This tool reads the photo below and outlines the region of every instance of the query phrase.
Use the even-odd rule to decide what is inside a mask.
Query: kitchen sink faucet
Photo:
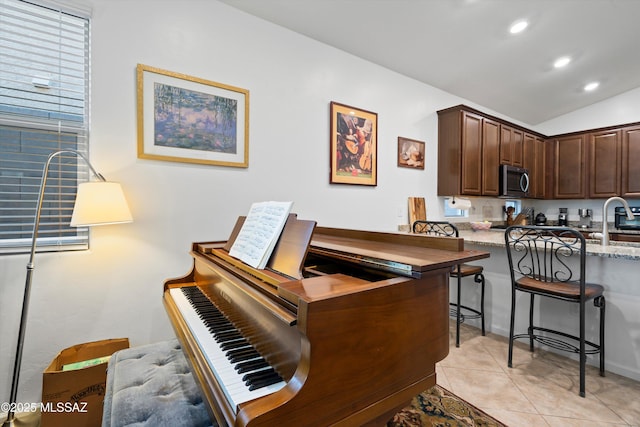
[[[605,201],[603,206],[602,223],[602,233],[593,233],[592,238],[601,239],[602,246],[609,246],[609,236],[607,216],[607,210],[610,203],[614,201],[620,201],[624,207],[627,214],[627,218],[630,220],[634,219],[634,216],[626,200],[620,197],[615,196],[610,198]]]

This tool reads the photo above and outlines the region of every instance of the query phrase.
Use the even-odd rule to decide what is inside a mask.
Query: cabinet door
[[[523,148],[524,140],[524,133],[517,129],[513,129],[512,136],[512,144],[513,152],[512,161],[512,165],[520,167],[523,167],[524,163],[523,157],[524,153],[523,154],[524,146]]]
[[[529,198],[545,198],[545,185],[546,181],[545,176],[546,172],[545,153],[545,140],[528,133],[524,133],[523,138],[523,167],[528,170],[530,179]]]
[[[534,140],[534,173],[530,179],[533,186],[533,197],[544,199],[546,196],[546,143],[544,139],[537,137]]]
[[[521,167],[523,167],[523,132],[506,125],[502,124],[500,134],[500,164],[506,164]]]
[[[640,197],[640,126],[624,128],[622,131],[622,144],[621,191],[622,196]]]
[[[553,197],[557,199],[583,199],[587,196],[586,173],[586,152],[585,135],[568,136],[553,140],[553,151],[554,165],[553,172],[554,176],[553,191]]]
[[[483,120],[481,116],[463,111],[462,116],[462,125],[461,182],[461,194],[470,195],[482,195],[482,186],[482,140],[483,128],[482,124]]]
[[[588,136],[589,140],[589,198],[606,198],[619,195],[621,190],[621,130],[613,130],[593,133]]]
[[[500,124],[494,120],[484,119],[482,127],[483,131],[482,148],[482,195],[495,196],[499,195],[499,179],[500,135]]]
[[[500,164],[512,165],[513,159],[513,141],[512,143],[513,130],[510,126],[502,125],[500,135],[501,133],[500,142]]]

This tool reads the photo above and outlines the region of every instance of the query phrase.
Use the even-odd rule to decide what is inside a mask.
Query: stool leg
[[[475,275],[474,280],[476,283],[480,283],[481,285],[480,311],[481,323],[482,336],[485,336],[485,323],[484,310],[485,288],[485,279],[484,274],[480,273]]]
[[[600,376],[605,376],[605,317],[606,301],[604,295],[594,299],[594,305],[600,308],[600,339],[599,343],[600,349],[599,348],[600,366]]]
[[[461,312],[460,308],[461,304],[461,274],[460,267],[458,264],[457,285],[457,301],[456,308],[457,306],[456,321],[456,347],[460,347],[460,334]]]
[[[508,368],[512,368],[513,345],[514,337],[513,339],[514,333],[515,314],[516,304],[516,290],[512,287],[512,298],[511,305],[510,324],[509,342],[508,357]]]
[[[533,352],[534,350],[533,335],[534,331],[533,328],[533,323],[534,307],[535,303],[534,294],[530,294],[530,303],[529,322],[529,326],[528,330],[530,343],[530,351]]]
[[[580,360],[580,396],[585,398],[585,367],[586,363],[585,344],[585,302],[581,300],[580,305],[580,344],[579,342],[580,348],[579,356]]]

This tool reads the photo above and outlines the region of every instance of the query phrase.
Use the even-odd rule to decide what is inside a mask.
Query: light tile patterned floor
[[[461,344],[459,348],[455,347],[455,328],[451,327],[449,355],[437,365],[437,383],[511,427],[541,427],[640,426],[640,382],[607,372],[605,377],[600,377],[597,368],[587,365],[586,398],[579,397],[579,369],[578,362],[563,356],[537,349],[531,354],[525,344],[519,341],[514,349],[513,369],[507,368],[508,342],[507,338],[488,333],[484,338],[477,328],[462,324],[461,329]]]

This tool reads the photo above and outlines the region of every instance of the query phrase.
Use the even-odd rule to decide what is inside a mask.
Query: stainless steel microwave
[[[615,207],[615,228],[622,230],[640,230],[640,207],[630,207],[631,211],[634,215],[634,219],[628,219],[624,207]]]
[[[509,197],[518,198],[527,197],[528,195],[530,181],[528,171],[527,169],[509,165],[500,165],[499,173],[500,181],[500,197]]]

